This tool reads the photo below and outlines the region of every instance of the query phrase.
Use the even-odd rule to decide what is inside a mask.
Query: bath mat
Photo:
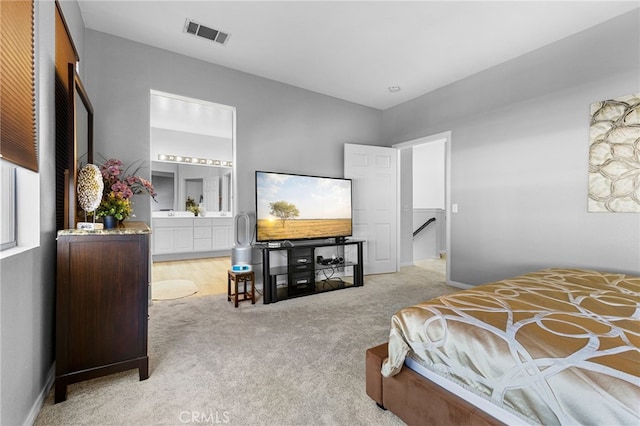
[[[195,294],[198,290],[194,282],[189,280],[165,280],[163,281],[158,281],[152,282],[151,288],[152,290],[152,300],[171,300],[186,297]]]

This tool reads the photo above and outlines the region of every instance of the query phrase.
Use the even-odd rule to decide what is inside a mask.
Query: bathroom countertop
[[[152,214],[152,218],[196,218],[194,219],[203,218],[233,218],[233,215],[229,212],[207,212],[203,215],[195,216],[192,212],[186,211],[175,211],[171,212],[167,211],[153,211]]]

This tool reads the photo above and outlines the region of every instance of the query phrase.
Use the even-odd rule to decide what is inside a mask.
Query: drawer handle
[[[298,260],[297,258],[297,263],[305,264],[308,263],[308,259],[304,258],[299,258]]]
[[[306,279],[299,279],[301,280],[296,280],[296,284],[307,284],[310,282]]]

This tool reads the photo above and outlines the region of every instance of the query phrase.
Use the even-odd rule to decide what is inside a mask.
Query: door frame
[[[451,147],[452,141],[451,130],[439,133],[406,141],[392,145],[392,147],[398,149],[398,158],[400,150],[411,148],[415,146],[433,142],[441,141],[445,141],[445,219],[446,223],[445,230],[446,270],[446,282],[449,283],[451,274],[451,172]],[[397,215],[398,219],[397,224],[397,240],[396,244],[398,248],[397,253],[397,263],[399,266],[401,253],[400,249],[402,236],[400,232],[400,228],[402,220],[400,200],[398,198],[397,207]],[[401,193],[401,178],[402,166],[400,160],[398,163],[398,177],[397,181],[398,187],[397,193],[399,198]]]

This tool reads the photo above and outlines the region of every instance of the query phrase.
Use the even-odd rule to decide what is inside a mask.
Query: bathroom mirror
[[[235,108],[210,102],[152,90],[150,103],[151,109],[150,117],[151,155],[151,179],[157,194],[157,202],[152,205],[152,216],[164,211],[187,212],[187,198],[198,204],[208,214],[233,215],[233,148]]]
[[[152,181],[157,194],[156,198],[158,202],[153,206],[153,211],[186,211],[187,199],[193,200],[208,213],[224,213],[224,215],[231,215],[232,173],[231,167],[221,167],[201,165],[172,163],[168,161],[152,161]]]

